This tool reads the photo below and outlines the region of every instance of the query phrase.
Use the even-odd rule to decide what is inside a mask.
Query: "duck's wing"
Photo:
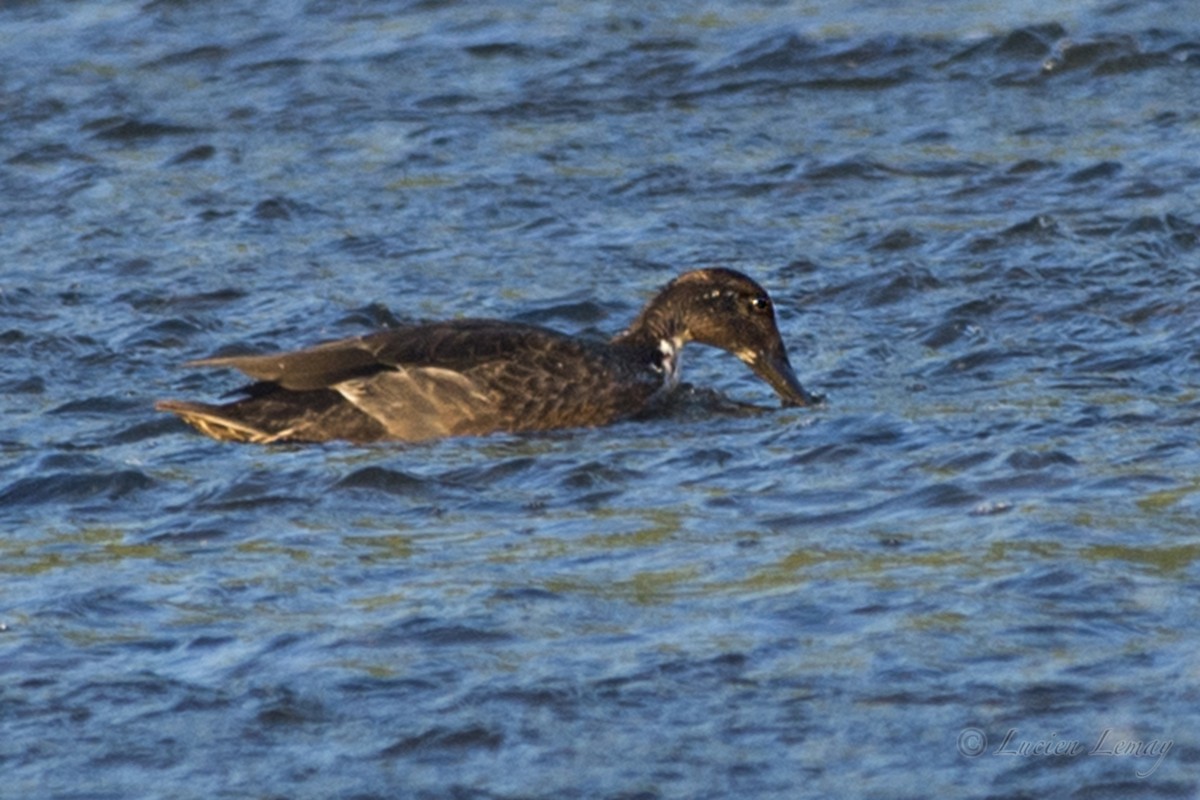
[[[332,387],[349,403],[385,428],[388,437],[411,442],[454,435],[490,432],[507,427],[501,423],[502,409],[495,396],[477,381],[461,373],[436,367],[409,367],[383,371],[364,377],[343,381]]]
[[[306,391],[332,387],[344,381],[365,377],[380,371],[431,366],[461,372],[480,364],[526,350],[539,350],[563,338],[560,334],[540,327],[491,320],[458,320],[450,322],[408,325],[364,336],[337,340],[294,351],[261,355],[212,357],[187,362],[192,366],[236,369],[249,377],[294,391]]]
[[[370,342],[374,335],[334,341],[295,351],[260,355],[232,356],[201,359],[188,362],[188,366],[196,366],[235,369],[256,380],[273,384],[294,391],[308,391],[330,387],[342,381],[377,370],[380,366],[376,347]]]
[[[332,387],[361,410],[387,427],[392,437],[411,440],[456,435],[543,429],[606,423],[623,414],[623,401],[640,407],[643,388],[626,380],[603,349],[537,326],[482,320],[460,320],[427,325],[406,335],[376,334],[366,344],[374,350],[378,371],[341,382]]]

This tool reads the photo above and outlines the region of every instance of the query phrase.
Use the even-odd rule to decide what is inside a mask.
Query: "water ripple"
[[[1200,552],[1195,536],[1199,365],[1195,131],[1200,43],[1184,0],[1106,6],[1013,0],[1004,9],[891,7],[698,6],[687,12],[541,3],[474,9],[443,3],[265,3],[15,4],[0,11],[11,44],[0,84],[0,204],[4,204],[0,385],[5,426],[0,445],[0,634],[6,787],[20,796],[129,796],[131,785],[183,796],[392,796],[723,796],[950,795],[1138,794],[1194,796],[1196,752],[1185,745],[1197,708],[1188,693]],[[717,264],[752,272],[771,290],[796,372],[826,403],[788,410],[735,358],[689,346],[683,388],[660,412],[603,429],[388,446],[240,447],[207,441],[151,407],[161,396],[219,397],[241,378],[180,365],[206,355],[273,351],[431,317],[504,316],[600,339],[624,328],[652,291],[681,270]],[[1024,737],[1178,742],[1150,776],[1140,758],[967,758],[953,743],[977,730],[995,747],[1010,729]]]

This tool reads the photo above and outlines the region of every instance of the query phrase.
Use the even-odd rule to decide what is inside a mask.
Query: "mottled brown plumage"
[[[580,339],[537,326],[493,320],[460,320],[409,325],[282,354],[210,358],[190,363],[200,366],[235,368],[257,381],[241,390],[245,398],[221,405],[169,400],[156,404],[158,409],[175,413],[202,432],[217,439],[262,443],[343,439],[358,442],[385,440],[417,441],[441,437],[605,425],[642,412],[678,382],[679,350],[691,340],[733,352],[774,388],[786,405],[806,405],[814,401],[795,378],[776,325],[773,308],[765,291],[745,275],[725,268],[687,272],[663,288],[626,330],[606,343]]]

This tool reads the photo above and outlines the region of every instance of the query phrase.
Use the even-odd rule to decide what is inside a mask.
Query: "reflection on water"
[[[1185,3],[1105,4],[1010,0],[960,9],[813,3],[661,10],[582,5],[309,4],[26,4],[0,10],[10,54],[0,80],[1,406],[0,459],[0,764],[16,796],[129,797],[154,786],[174,797],[279,796],[681,797],[912,796],[1194,796],[1198,763],[1193,628],[1200,564],[1197,534],[1197,163],[1193,147],[1200,40]],[[830,401],[818,409],[777,409],[768,389],[728,355],[689,348],[684,378],[697,386],[661,417],[598,430],[374,447],[238,447],[207,441],[151,408],[159,396],[218,397],[237,377],[178,365],[211,353],[292,347],[425,317],[506,316],[597,337],[623,329],[651,292],[680,270],[715,263],[747,270],[770,289],[800,378]],[[1171,742],[1171,748],[1057,758],[996,752],[1011,730],[1014,741]],[[722,398],[769,406],[755,414]]]

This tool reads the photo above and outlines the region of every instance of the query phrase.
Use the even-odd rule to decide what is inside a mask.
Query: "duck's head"
[[[693,341],[722,349],[735,355],[776,391],[785,406],[802,406],[816,404],[821,399],[805,390],[796,377],[777,326],[773,304],[767,292],[748,276],[731,269],[709,268],[684,273],[667,285],[649,304],[626,334],[647,333],[661,341],[674,340],[680,344]]]

